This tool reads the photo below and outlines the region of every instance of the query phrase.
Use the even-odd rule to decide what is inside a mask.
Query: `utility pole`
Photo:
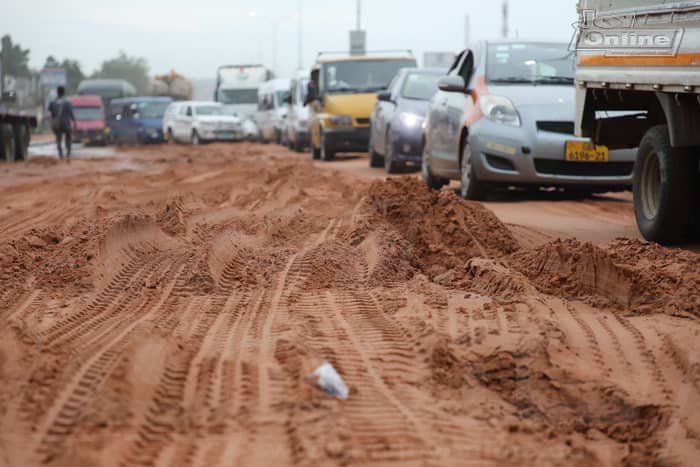
[[[298,10],[297,14],[298,18],[298,70],[303,70],[303,31],[302,8],[302,0],[298,0]]]
[[[508,0],[504,0],[503,2],[502,9],[502,22],[503,20],[502,29],[502,37],[504,38],[508,38],[509,34],[509,27],[508,23],[509,9]]]
[[[465,28],[464,32],[465,38],[465,47],[469,47],[471,42],[470,33],[470,15],[466,13],[465,18]]]
[[[357,25],[356,30],[358,31],[362,30],[361,25],[361,0],[357,0]]]

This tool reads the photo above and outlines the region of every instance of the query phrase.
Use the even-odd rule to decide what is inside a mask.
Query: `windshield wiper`
[[[525,78],[521,77],[517,77],[513,77],[493,78],[488,81],[495,83],[509,83],[518,84],[522,83],[527,84],[531,84],[535,81]]]
[[[552,84],[574,84],[575,80],[573,77],[555,76],[548,76],[546,77],[539,77],[536,81],[537,83]]]

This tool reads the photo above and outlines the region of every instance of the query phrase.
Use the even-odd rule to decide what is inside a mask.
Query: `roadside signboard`
[[[366,31],[362,30],[356,30],[354,31],[350,31],[350,55],[366,55]]]
[[[40,77],[40,82],[42,86],[47,87],[52,87],[65,86],[67,81],[66,70],[62,68],[45,68],[41,70]]]

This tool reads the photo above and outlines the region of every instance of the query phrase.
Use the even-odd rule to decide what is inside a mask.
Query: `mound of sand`
[[[496,218],[494,214],[479,203],[466,201],[449,191],[431,191],[419,180],[411,178],[375,182],[369,188],[366,196],[355,217],[356,237],[364,238],[369,231],[389,228],[399,234],[407,243],[412,253],[419,261],[425,274],[434,277],[456,267],[461,267],[472,257],[495,258],[517,251],[520,246],[505,225]]]

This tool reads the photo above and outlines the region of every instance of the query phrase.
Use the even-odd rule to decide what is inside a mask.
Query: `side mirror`
[[[438,87],[441,91],[448,92],[454,92],[465,93],[469,90],[467,90],[465,79],[460,76],[449,75],[441,78],[438,83]]]
[[[378,101],[385,102],[393,102],[392,98],[392,94],[390,90],[385,90],[378,93],[377,96]]]

